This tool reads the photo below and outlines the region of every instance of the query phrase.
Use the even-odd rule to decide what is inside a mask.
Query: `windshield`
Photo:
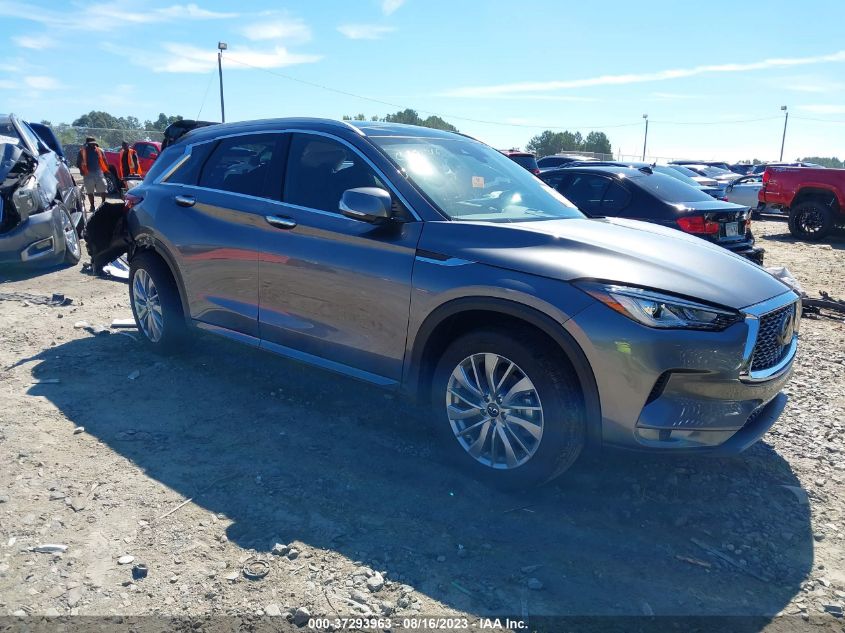
[[[715,178],[715,177],[729,175],[733,175],[733,173],[727,170],[716,167],[706,166],[702,166],[701,170],[704,174],[704,175]]]
[[[585,217],[569,201],[500,152],[476,141],[465,139],[445,139],[388,137],[370,137],[405,173],[410,180],[450,219],[467,221],[512,222]]]
[[[634,182],[665,202],[672,204],[703,201],[713,201],[712,196],[701,191],[697,186],[689,185],[674,178],[658,173],[631,178]]]
[[[658,173],[666,175],[676,179],[690,186],[698,188],[699,186],[698,182],[689,176],[684,174],[679,171],[663,165],[653,165],[652,169],[654,173]]]
[[[524,168],[530,170],[534,170],[538,169],[538,165],[536,160],[534,156],[528,155],[511,155],[510,158],[515,162],[520,165]]]
[[[20,138],[14,126],[9,122],[2,122],[0,125],[0,143],[4,143],[18,145],[22,144]]]

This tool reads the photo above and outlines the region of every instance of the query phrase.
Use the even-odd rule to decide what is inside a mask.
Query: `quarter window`
[[[339,203],[344,192],[348,189],[360,187],[374,187],[387,188],[361,156],[344,145],[332,139],[320,136],[304,134],[294,134],[289,151],[285,181],[284,202],[295,205],[339,214]]]
[[[203,166],[199,179],[200,187],[260,197],[268,197],[268,188],[269,176],[278,138],[277,134],[258,134],[225,138],[219,143]]]

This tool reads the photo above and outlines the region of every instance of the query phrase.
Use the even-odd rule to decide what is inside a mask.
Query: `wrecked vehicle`
[[[63,159],[54,151],[23,121],[12,115],[0,115],[0,264],[47,265],[78,263],[81,255],[80,236],[85,224],[85,216],[80,192]]]
[[[122,255],[127,253],[129,242],[125,220],[127,204],[123,202],[106,202],[97,208],[88,220],[84,236],[87,250],[91,260],[92,272],[96,275],[103,275],[105,266]],[[127,200],[131,205],[132,195],[127,193]]]

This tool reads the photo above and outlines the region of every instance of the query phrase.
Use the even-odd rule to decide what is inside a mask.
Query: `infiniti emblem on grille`
[[[795,311],[793,309],[786,312],[782,317],[777,339],[779,344],[784,347],[790,344],[793,338],[795,323]]]

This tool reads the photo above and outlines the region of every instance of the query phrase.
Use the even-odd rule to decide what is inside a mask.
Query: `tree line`
[[[161,112],[157,119],[141,121],[135,116],[118,117],[103,111],[92,111],[75,119],[71,124],[63,123],[54,124],[49,121],[41,121],[41,123],[50,126],[62,144],[70,146],[82,144],[86,136],[94,136],[102,147],[112,147],[117,146],[123,141],[133,142],[139,140],[161,140],[164,129],[173,122],[184,119],[181,115],[167,115]]]

